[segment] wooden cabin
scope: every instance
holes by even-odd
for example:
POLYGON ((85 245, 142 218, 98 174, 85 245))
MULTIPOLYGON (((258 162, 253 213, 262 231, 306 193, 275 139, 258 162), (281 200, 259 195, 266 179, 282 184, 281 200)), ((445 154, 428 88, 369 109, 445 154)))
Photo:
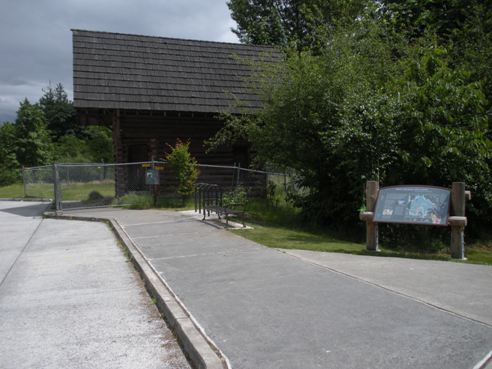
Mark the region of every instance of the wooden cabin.
POLYGON ((120 163, 145 161, 162 158, 166 150, 167 144, 174 145, 177 138, 191 141, 191 153, 200 163, 207 164, 232 165, 237 163, 243 166, 249 166, 248 144, 243 144, 225 148, 206 154, 203 141, 214 135, 222 126, 220 113, 227 112, 236 113, 245 112, 253 114, 260 105, 260 99, 248 88, 252 74, 251 63, 259 60, 274 61, 280 59, 280 53, 272 47, 113 33, 78 30, 73 30, 73 62, 74 104, 81 124, 106 124, 112 128, 115 161, 120 163), (239 112, 237 101, 242 108, 239 112))

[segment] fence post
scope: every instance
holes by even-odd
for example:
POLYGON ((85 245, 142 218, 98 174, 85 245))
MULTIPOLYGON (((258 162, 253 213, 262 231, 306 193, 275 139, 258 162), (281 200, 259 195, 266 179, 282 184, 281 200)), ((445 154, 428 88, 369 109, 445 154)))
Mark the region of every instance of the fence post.
MULTIPOLYGON (((152 192, 153 202, 153 206, 156 207, 157 205, 157 186, 154 182, 151 186, 152 192)), ((154 156, 152 156, 151 161, 151 167, 153 174, 154 176, 155 174, 155 165, 154 156)))
POLYGON ((198 200, 198 194, 196 185, 195 184, 194 193, 194 208, 196 213, 198 209, 198 204, 197 206, 198 200))
POLYGON ((239 162, 236 168, 237 173, 236 180, 236 187, 238 187, 240 182, 240 170, 241 166, 239 162))
POLYGON ((61 194, 60 190, 59 171, 57 163, 53 164, 53 176, 54 190, 54 194, 55 208, 56 212, 62 210, 61 204, 61 200, 60 196, 61 194))
MULTIPOLYGON (((375 251, 379 251, 378 238, 378 225, 370 219, 366 223, 366 232, 367 250, 375 251)), ((378 195, 379 189, 379 181, 367 181, 366 186, 366 207, 368 212, 374 213, 375 209, 376 200, 378 195)))
POLYGON ((23 187, 24 197, 27 197, 27 191, 26 176, 26 172, 24 166, 22 166, 21 172, 22 170, 23 187))

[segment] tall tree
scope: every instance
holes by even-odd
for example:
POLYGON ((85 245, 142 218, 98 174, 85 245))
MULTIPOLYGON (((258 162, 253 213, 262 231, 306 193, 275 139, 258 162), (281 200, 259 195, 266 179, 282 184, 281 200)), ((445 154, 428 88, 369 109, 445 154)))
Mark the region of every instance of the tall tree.
POLYGON ((231 16, 237 22, 237 28, 231 30, 239 37, 241 42, 255 44, 267 44, 285 46, 295 46, 298 50, 307 49, 317 50, 325 43, 326 38, 337 24, 352 20, 359 15, 366 1, 362 0, 238 0, 230 0, 227 4, 231 12, 231 16))
POLYGON ((478 5, 485 3, 481 0, 413 0, 409 1, 393 0, 382 0, 381 12, 394 24, 398 31, 406 33, 409 38, 414 39, 422 36, 427 32, 434 32, 437 36, 443 40, 448 40, 453 37, 456 31, 464 27, 473 15, 478 5))
POLYGON ((492 0, 414 0, 410 1, 392 0, 382 0, 380 10, 382 17, 393 29, 412 43, 418 43, 420 38, 430 35, 435 35, 439 45, 450 51, 449 58, 450 66, 467 69, 470 73, 467 79, 471 81, 480 81, 484 86, 488 102, 489 120, 492 124, 492 0))
POLYGON ((16 129, 14 124, 10 122, 6 122, 2 125, 0 125, 0 143, 1 141, 0 150, 0 185, 9 184, 15 182, 18 178, 19 172, 18 170, 20 166, 17 160, 15 152, 16 146, 16 129))
POLYGON ((43 110, 36 104, 31 104, 26 98, 20 105, 15 124, 17 140, 16 145, 16 153, 17 159, 21 165, 28 166, 33 166, 46 164, 50 162, 52 158, 53 150, 51 138, 47 128, 46 119, 43 110))
POLYGON ((61 83, 58 83, 53 89, 50 84, 44 91, 44 95, 39 99, 39 104, 43 111, 47 122, 47 127, 51 132, 55 140, 57 140, 61 137, 68 134, 77 134, 80 130, 76 123, 76 117, 75 110, 72 103, 69 99, 61 83))

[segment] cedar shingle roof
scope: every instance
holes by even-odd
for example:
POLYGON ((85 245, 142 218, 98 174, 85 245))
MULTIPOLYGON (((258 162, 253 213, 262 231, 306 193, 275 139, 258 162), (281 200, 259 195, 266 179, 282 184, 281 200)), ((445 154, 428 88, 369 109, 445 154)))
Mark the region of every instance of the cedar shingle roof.
POLYGON ((260 104, 258 97, 248 90, 244 79, 252 74, 245 60, 277 60, 281 57, 279 52, 272 47, 145 36, 77 30, 73 30, 73 50, 74 104, 76 108, 93 108, 155 110, 206 112, 220 112, 228 110, 234 99, 238 98, 244 106, 254 109, 260 104))

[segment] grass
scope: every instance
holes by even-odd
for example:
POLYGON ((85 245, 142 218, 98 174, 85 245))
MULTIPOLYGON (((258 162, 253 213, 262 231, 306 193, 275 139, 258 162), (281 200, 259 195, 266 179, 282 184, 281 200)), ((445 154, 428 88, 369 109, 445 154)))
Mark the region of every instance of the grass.
POLYGON ((89 198, 89 194, 94 191, 105 197, 115 197, 115 184, 111 181, 106 182, 99 182, 77 183, 61 184, 62 201, 80 200, 84 200, 89 198))
POLYGON ((156 206, 154 206, 154 201, 153 197, 149 194, 138 194, 134 193, 132 194, 128 194, 122 197, 116 201, 116 204, 126 208, 133 209, 144 209, 157 208, 171 210, 189 210, 194 209, 194 204, 193 199, 189 198, 184 201, 181 198, 158 196, 156 206))
POLYGON ((266 246, 276 248, 320 251, 339 252, 360 252, 364 250, 364 245, 334 238, 327 234, 315 233, 311 231, 307 231, 281 227, 282 226, 269 225, 251 224, 253 229, 234 231, 238 234, 253 241, 260 243, 266 246))
MULTIPOLYGON (((124 196, 117 200, 113 200, 115 195, 115 186, 113 181, 96 181, 92 182, 80 183, 75 182, 69 183, 62 183, 61 187, 62 201, 80 201, 88 204, 97 203, 101 205, 110 204, 118 205, 132 209, 145 209, 154 208, 153 199, 152 195, 146 194, 133 193, 124 196), (95 191, 99 195, 93 196, 95 191)), ((182 210, 189 210, 194 208, 193 199, 189 198, 184 203, 182 199, 174 197, 166 197, 160 196, 157 200, 156 208, 182 210)), ((28 197, 35 198, 54 198, 53 185, 49 183, 40 183, 36 184, 30 184, 27 188, 28 197)), ((0 186, 0 198, 24 198, 24 190, 22 182, 6 186, 0 186)))
POLYGON ((492 265, 492 246, 472 245, 466 248, 466 256, 469 262, 481 264, 487 264, 492 265))
MULTIPOLYGON (((63 201, 70 201, 83 200, 87 199, 89 195, 92 191, 96 191, 105 196, 114 196, 114 182, 90 182, 86 183, 63 183, 61 187, 62 197, 63 201)), ((27 188, 27 197, 46 198, 53 198, 53 184, 47 183, 41 183, 37 184, 30 184, 27 188)), ((0 187, 0 198, 23 198, 24 194, 23 183, 16 183, 9 185, 0 187)))
MULTIPOLYGON (((275 206, 270 205, 264 201, 252 201, 247 209, 247 223, 254 229, 240 230, 232 230, 238 235, 272 248, 305 250, 329 252, 337 252, 388 257, 397 257, 439 260, 451 260, 449 254, 442 253, 421 253, 399 249, 381 247, 381 252, 371 252, 366 250, 364 243, 355 241, 349 237, 341 235, 331 231, 303 223, 300 218, 299 210, 286 203, 275 206)), ((467 262, 492 265, 492 245, 482 244, 467 245, 466 250, 467 262)))
POLYGON ((16 183, 9 185, 0 187, 0 198, 20 198, 24 197, 23 183, 16 183))

